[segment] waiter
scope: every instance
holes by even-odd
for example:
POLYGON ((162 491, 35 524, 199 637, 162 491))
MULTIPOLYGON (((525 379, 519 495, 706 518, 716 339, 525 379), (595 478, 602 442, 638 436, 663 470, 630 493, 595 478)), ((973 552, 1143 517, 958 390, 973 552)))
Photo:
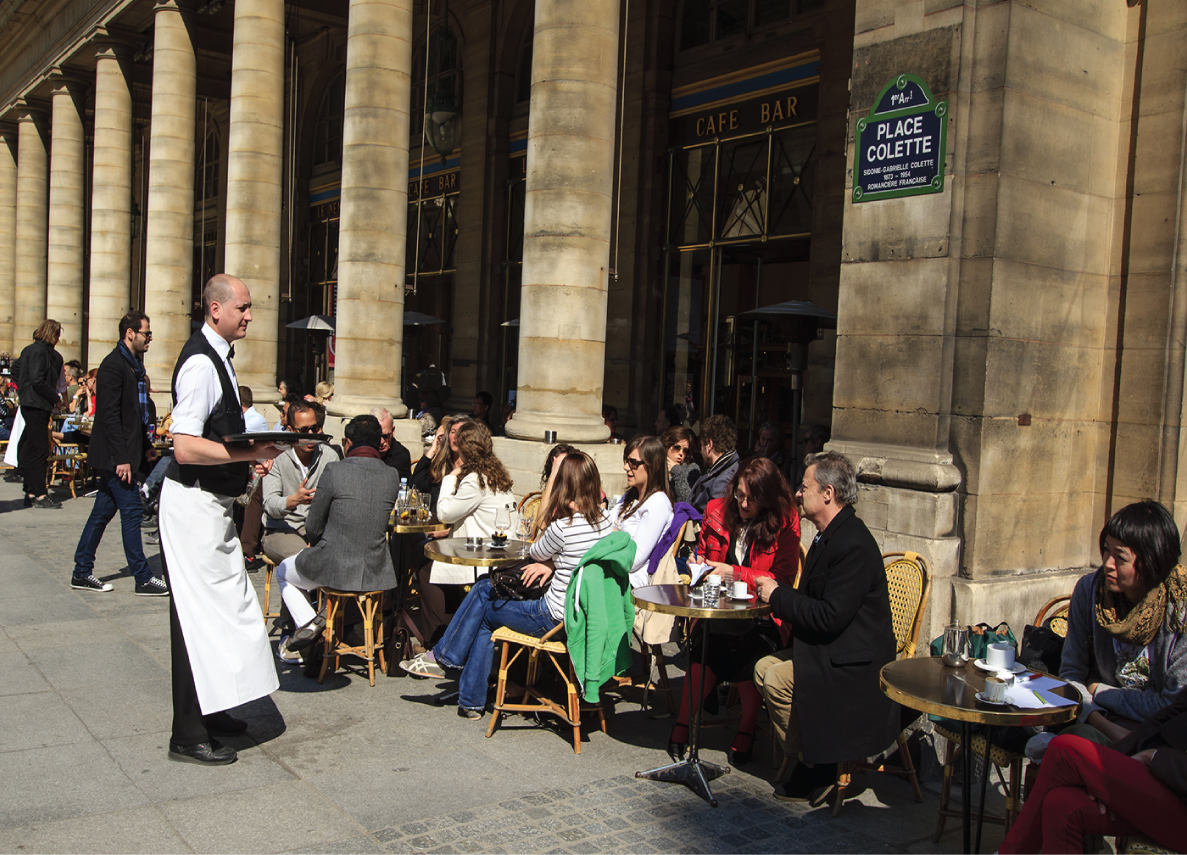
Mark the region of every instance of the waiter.
POLYGON ((172 660, 173 723, 168 755, 171 760, 223 766, 238 759, 235 750, 212 739, 212 733, 233 735, 245 731, 247 726, 224 711, 272 693, 279 685, 257 597, 248 580, 231 513, 234 499, 245 490, 253 461, 275 458, 279 452, 270 442, 239 449, 225 446, 223 436, 245 432, 233 366, 233 342, 244 337, 251 319, 251 295, 243 282, 224 273, 210 278, 203 291, 205 323, 182 348, 174 371, 172 425, 175 455, 162 487, 159 515, 161 540, 172 595, 170 607, 172 660))

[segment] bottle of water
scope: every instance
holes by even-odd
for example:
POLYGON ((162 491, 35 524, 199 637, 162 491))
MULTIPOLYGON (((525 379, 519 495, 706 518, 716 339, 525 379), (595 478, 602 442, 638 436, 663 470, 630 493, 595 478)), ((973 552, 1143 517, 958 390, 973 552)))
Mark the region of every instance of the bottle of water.
POLYGON ((407 478, 401 478, 401 482, 398 494, 396 510, 400 522, 404 523, 408 522, 409 518, 408 508, 409 502, 409 489, 407 483, 407 478))

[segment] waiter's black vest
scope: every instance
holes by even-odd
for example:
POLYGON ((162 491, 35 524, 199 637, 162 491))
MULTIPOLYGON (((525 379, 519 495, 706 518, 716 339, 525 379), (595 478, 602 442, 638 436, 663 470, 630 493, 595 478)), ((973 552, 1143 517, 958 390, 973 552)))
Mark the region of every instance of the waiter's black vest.
MULTIPOLYGON (((173 375, 173 404, 177 403, 177 377, 184 363, 194 355, 205 355, 210 358, 218 375, 222 390, 222 398, 217 408, 209 416, 203 427, 202 437, 221 444, 224 436, 245 432, 245 424, 236 389, 224 366, 222 359, 206 339, 200 327, 182 348, 173 375)), ((228 497, 237 497, 244 492, 250 476, 251 464, 247 462, 216 465, 181 465, 175 459, 165 472, 167 477, 191 487, 196 485, 209 492, 228 497)))

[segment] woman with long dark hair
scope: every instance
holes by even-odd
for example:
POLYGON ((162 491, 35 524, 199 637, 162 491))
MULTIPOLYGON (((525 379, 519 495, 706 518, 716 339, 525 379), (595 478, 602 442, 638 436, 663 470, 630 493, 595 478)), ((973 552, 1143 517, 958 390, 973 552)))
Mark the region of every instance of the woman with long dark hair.
MULTIPOLYGON (((789 484, 768 458, 752 458, 743 463, 731 481, 724 497, 708 502, 697 549, 716 574, 728 569, 735 580, 747 581, 749 594, 755 594, 755 580, 762 575, 774 578, 785 584, 793 586, 800 571, 800 523, 789 484)), ((712 621, 697 621, 693 634, 708 631, 715 635, 708 646, 708 656, 703 672, 699 663, 692 663, 686 676, 680 713, 671 733, 668 749, 674 760, 682 759, 687 744, 691 694, 694 686, 704 686, 698 704, 713 690, 719 680, 727 680, 737 688, 742 707, 739 728, 729 751, 730 765, 741 766, 751 759, 754 733, 762 697, 753 682, 753 666, 759 658, 781 648, 783 639, 774 623, 760 619, 741 634, 716 634, 712 621)), ((721 630, 734 630, 739 621, 724 621, 721 630)))
POLYGON ((684 426, 669 427, 662 435, 661 440, 666 452, 668 475, 672 497, 675 502, 687 502, 691 493, 691 487, 700 476, 701 470, 695 458, 696 436, 684 426))
POLYGON ((629 582, 633 589, 649 584, 647 568, 651 555, 657 544, 667 531, 673 515, 664 448, 660 440, 651 435, 633 438, 627 445, 622 459, 628 488, 618 503, 610 510, 611 522, 616 530, 625 531, 636 545, 636 551, 629 582))
POLYGON ((519 601, 496 599, 487 577, 478 580, 464 600, 439 643, 431 650, 401 664, 402 668, 415 675, 445 677, 445 669, 460 670, 458 714, 466 719, 480 719, 485 706, 495 644, 489 639, 494 629, 505 625, 515 631, 541 637, 564 620, 565 599, 571 575, 589 548, 611 529, 600 505, 601 479, 594 461, 584 452, 572 452, 557 460, 550 479, 551 502, 540 511, 545 530, 529 552, 536 563, 527 566, 521 578, 525 584, 548 584, 543 598, 519 601))

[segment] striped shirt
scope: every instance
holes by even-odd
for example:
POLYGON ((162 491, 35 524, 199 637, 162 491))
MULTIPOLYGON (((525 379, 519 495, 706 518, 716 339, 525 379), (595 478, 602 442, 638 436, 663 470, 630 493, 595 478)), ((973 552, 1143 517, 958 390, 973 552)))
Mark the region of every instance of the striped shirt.
POLYGON ((604 518, 595 525, 587 521, 580 513, 575 513, 571 521, 562 518, 550 524, 531 547, 530 554, 535 561, 553 560, 554 570, 545 599, 551 616, 558 621, 564 620, 566 594, 572 572, 578 565, 588 549, 604 536, 611 532, 610 523, 604 518))

